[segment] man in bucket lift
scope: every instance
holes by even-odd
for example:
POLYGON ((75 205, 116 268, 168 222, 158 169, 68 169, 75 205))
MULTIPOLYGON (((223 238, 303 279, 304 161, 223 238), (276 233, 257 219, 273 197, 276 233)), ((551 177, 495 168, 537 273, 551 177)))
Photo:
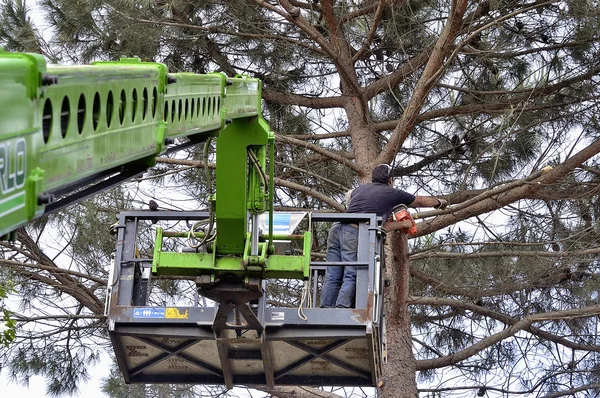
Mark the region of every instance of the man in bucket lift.
MULTIPOLYGON (((445 209, 448 204, 446 200, 427 196, 416 196, 401 190, 392 187, 392 167, 387 164, 382 164, 375 167, 372 172, 372 183, 361 185, 352 192, 347 213, 376 213, 385 223, 394 207, 401 204, 411 207, 432 207, 438 209, 445 209)), ((354 304, 357 266, 333 266, 327 268, 321 295, 321 308, 352 308, 354 304)), ((335 223, 329 231, 327 245, 327 262, 357 262, 358 232, 358 225, 353 224, 335 223)))

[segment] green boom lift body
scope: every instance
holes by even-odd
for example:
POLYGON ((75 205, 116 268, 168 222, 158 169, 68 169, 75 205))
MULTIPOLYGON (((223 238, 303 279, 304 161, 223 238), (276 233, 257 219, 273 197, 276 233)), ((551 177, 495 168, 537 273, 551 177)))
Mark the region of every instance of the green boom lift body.
POLYGON ((273 181, 265 181, 267 147, 273 150, 273 135, 260 115, 261 87, 259 80, 243 77, 228 78, 221 74, 168 73, 164 64, 143 62, 135 58, 124 58, 117 62, 99 62, 85 66, 48 66, 40 55, 0 52, 0 218, 0 236, 8 234, 27 222, 45 213, 57 210, 72 202, 68 200, 58 206, 55 202, 100 179, 98 191, 110 186, 105 181, 111 177, 118 182, 122 181, 114 174, 123 174, 125 179, 146 170, 175 138, 190 137, 192 144, 217 136, 217 191, 223 199, 216 207, 217 231, 223 231, 216 239, 216 254, 244 254, 247 230, 247 213, 260 214, 267 210, 273 181), (248 164, 248 149, 255 153, 258 161, 248 164))
MULTIPOLYGON (((238 276, 247 282, 249 276, 263 279, 267 271, 292 278, 308 278, 309 250, 301 256, 273 257, 272 226, 267 237, 259 242, 258 216, 266 211, 272 212, 273 177, 267 177, 267 157, 274 154, 274 136, 261 114, 261 80, 240 76, 229 78, 222 74, 168 73, 165 64, 141 61, 135 58, 124 58, 116 62, 99 62, 83 66, 48 65, 40 55, 0 52, 0 189, 0 236, 13 234, 16 228, 37 217, 57 210, 139 174, 154 165, 156 158, 177 138, 187 137, 192 145, 213 137, 217 139, 216 197, 212 198, 216 223, 216 236, 209 244, 209 253, 195 253, 193 261, 183 261, 178 255, 161 254, 158 238, 153 271, 159 275, 206 275, 213 283, 223 274, 238 276), (249 232, 249 219, 253 229, 249 232)), ((309 244, 311 237, 308 231, 303 239, 309 244)))
POLYGON ((382 242, 375 215, 313 215, 312 219, 327 222, 339 220, 360 224, 356 307, 348 310, 323 310, 307 307, 307 316, 302 310, 311 271, 323 273, 325 263, 311 263, 311 226, 301 235, 273 234, 273 193, 274 135, 261 115, 261 80, 243 76, 227 77, 222 74, 169 73, 165 65, 127 57, 115 62, 99 62, 83 66, 47 65, 42 55, 5 52, 0 47, 0 239, 14 239, 18 228, 45 214, 52 213, 140 174, 155 164, 158 155, 216 139, 216 190, 209 214, 152 212, 122 213, 118 227, 115 265, 109 278, 107 310, 109 329, 120 367, 127 382, 172 382, 250 384, 374 385, 380 375, 384 341, 381 261, 382 242), (147 306, 151 276, 193 277, 200 294, 217 303, 211 308, 159 308, 147 306), (157 223, 153 257, 140 259, 134 242, 140 220, 189 222, 208 219, 208 231, 173 232, 165 230, 157 223), (297 279, 304 288, 298 313, 291 309, 267 309, 263 282, 269 278, 297 279), (205 251, 171 252, 163 250, 163 239, 191 237, 204 238, 205 251), (290 240, 303 240, 301 255, 283 255, 275 252, 275 242, 290 240), (259 215, 269 212, 268 232, 259 230, 259 215), (255 312, 249 304, 258 300, 261 304, 255 312))

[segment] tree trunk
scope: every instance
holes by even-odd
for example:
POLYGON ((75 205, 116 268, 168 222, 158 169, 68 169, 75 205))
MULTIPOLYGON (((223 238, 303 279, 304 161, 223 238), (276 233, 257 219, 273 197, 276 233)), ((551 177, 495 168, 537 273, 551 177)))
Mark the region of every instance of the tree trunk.
POLYGON ((407 238, 405 234, 397 230, 388 234, 388 245, 386 245, 386 261, 391 282, 390 287, 386 290, 385 307, 387 338, 387 362, 384 366, 383 373, 383 383, 380 389, 382 397, 407 398, 418 396, 415 375, 416 369, 414 356, 412 350, 412 345, 410 325, 410 317, 407 302, 409 290, 409 267, 407 238))

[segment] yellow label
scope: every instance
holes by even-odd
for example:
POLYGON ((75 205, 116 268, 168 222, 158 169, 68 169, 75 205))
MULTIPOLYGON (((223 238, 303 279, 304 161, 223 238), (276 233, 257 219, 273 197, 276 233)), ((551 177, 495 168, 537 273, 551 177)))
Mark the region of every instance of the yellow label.
POLYGON ((185 310, 185 312, 181 313, 178 308, 166 308, 165 317, 165 318, 174 319, 188 319, 188 310, 185 310))

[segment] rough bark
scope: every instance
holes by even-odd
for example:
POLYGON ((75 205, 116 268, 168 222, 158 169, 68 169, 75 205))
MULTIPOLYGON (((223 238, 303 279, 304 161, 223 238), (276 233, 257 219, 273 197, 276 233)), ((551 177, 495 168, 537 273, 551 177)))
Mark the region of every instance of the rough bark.
POLYGON ((387 362, 384 367, 382 384, 380 389, 383 397, 406 398, 418 396, 415 376, 416 368, 415 360, 412 350, 410 319, 407 302, 409 295, 409 276, 410 278, 407 236, 398 230, 388 234, 389 243, 386 248, 386 256, 391 284, 386 292, 385 305, 387 340, 387 362))

